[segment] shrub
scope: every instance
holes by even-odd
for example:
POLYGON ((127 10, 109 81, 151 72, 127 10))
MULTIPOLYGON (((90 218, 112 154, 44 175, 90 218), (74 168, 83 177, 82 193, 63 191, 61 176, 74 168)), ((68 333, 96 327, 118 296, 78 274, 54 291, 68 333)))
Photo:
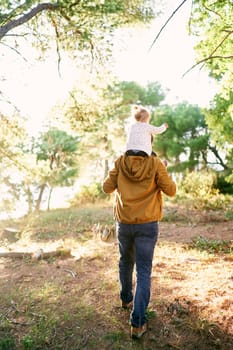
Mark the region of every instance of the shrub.
POLYGON ((194 208, 199 209, 221 209, 229 202, 229 198, 220 193, 218 189, 216 189, 216 185, 217 177, 215 173, 210 171, 194 171, 196 172, 189 173, 181 180, 179 186, 178 185, 179 190, 178 197, 184 200, 188 200, 194 208))
POLYGON ((201 251, 206 251, 210 253, 221 253, 232 254, 233 244, 231 241, 221 240, 211 240, 205 237, 199 236, 193 239, 190 245, 191 248, 195 248, 201 251))
POLYGON ((219 190, 221 193, 226 194, 233 194, 233 175, 225 176, 227 175, 223 172, 224 173, 219 173, 217 177, 217 181, 216 186, 219 190))
POLYGON ((103 192, 101 183, 94 183, 87 185, 83 185, 80 189, 80 191, 75 195, 73 199, 70 200, 71 207, 72 206, 74 206, 82 204, 90 203, 94 203, 99 200, 104 199, 108 196, 103 192))
POLYGON ((0 350, 14 350, 15 348, 15 342, 13 338, 9 336, 10 337, 6 336, 2 339, 0 339, 0 350))

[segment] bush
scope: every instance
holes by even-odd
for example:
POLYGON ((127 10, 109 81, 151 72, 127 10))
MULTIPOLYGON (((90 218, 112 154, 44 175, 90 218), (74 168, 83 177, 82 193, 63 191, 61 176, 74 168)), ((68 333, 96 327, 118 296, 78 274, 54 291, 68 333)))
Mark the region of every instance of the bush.
POLYGON ((87 185, 83 185, 80 189, 80 191, 76 194, 74 198, 70 200, 71 207, 72 206, 74 206, 82 204, 90 203, 94 203, 99 200, 107 198, 107 195, 103 192, 101 183, 94 183, 87 185))
POLYGON ((0 339, 0 350, 14 350, 15 348, 15 342, 13 338, 9 336, 10 337, 6 336, 2 339, 0 339))
POLYGON ((217 181, 216 186, 219 190, 221 193, 226 194, 233 194, 233 177, 232 176, 232 180, 230 175, 228 176, 223 172, 224 173, 219 173, 217 177, 217 181), (231 180, 232 182, 230 182, 231 180))
POLYGON ((197 172, 188 173, 181 181, 178 187, 179 189, 178 197, 180 197, 184 200, 189 200, 193 208, 200 209, 221 209, 230 201, 227 197, 220 193, 216 186, 217 177, 215 173, 210 171, 195 171, 197 172))
POLYGON ((210 253, 219 253, 232 254, 233 244, 231 241, 221 240, 211 240, 205 237, 199 236, 193 239, 189 246, 192 248, 195 248, 201 251, 206 251, 210 253))

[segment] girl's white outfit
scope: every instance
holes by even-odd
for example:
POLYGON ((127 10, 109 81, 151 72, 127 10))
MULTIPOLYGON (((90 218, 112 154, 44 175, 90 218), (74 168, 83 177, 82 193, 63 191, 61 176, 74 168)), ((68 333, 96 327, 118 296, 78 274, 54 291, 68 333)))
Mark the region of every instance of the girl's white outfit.
POLYGON ((126 151, 131 150, 143 151, 149 155, 151 155, 152 149, 151 135, 160 134, 166 131, 166 127, 163 123, 161 126, 157 127, 147 123, 141 122, 137 122, 133 124, 132 124, 129 131, 126 147, 126 151))

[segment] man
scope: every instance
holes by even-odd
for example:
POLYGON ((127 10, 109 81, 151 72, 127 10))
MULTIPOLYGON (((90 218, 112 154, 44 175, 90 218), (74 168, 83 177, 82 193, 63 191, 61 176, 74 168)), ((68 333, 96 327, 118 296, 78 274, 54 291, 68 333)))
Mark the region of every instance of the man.
POLYGON ((117 223, 117 233, 120 257, 119 264, 120 292, 120 296, 123 308, 129 308, 133 303, 133 307, 130 318, 131 322, 131 338, 141 338, 147 329, 147 325, 146 310, 149 303, 150 297, 151 274, 154 249, 158 235, 158 223, 162 217, 162 196, 161 191, 170 196, 174 196, 176 192, 176 185, 168 174, 165 166, 161 160, 156 156, 148 156, 144 154, 137 155, 133 152, 129 151, 120 157, 115 161, 115 166, 109 173, 103 184, 103 189, 105 193, 113 193, 116 189, 116 195, 114 207, 114 216, 117 223), (136 262, 136 284, 134 296, 133 295, 132 281, 133 271, 136 262))

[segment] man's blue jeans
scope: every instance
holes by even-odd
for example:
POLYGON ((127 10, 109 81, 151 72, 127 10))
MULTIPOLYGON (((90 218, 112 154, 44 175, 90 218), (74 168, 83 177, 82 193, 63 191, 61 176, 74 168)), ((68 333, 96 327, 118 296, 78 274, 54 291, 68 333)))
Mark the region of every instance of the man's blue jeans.
POLYGON ((126 303, 131 302, 134 298, 133 309, 131 315, 131 324, 135 327, 141 327, 147 321, 146 316, 146 310, 149 303, 150 297, 151 277, 152 263, 155 245, 158 237, 158 222, 149 222, 151 223, 137 224, 129 224, 117 223, 117 231, 120 255, 119 268, 120 286, 121 284, 120 294, 121 300, 126 303), (136 285, 134 297, 133 297, 132 283, 133 271, 135 262, 136 264, 136 285))

